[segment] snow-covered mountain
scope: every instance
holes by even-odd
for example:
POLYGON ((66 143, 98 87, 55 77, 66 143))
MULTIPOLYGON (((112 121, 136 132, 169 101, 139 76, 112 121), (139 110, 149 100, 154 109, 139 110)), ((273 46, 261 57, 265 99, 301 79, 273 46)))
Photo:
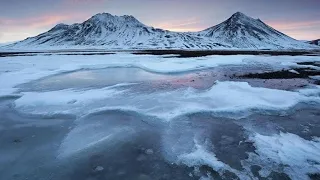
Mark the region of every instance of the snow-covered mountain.
POLYGON ((103 13, 101 14, 97 14, 81 24, 75 24, 71 25, 59 24, 47 32, 46 32, 35 37, 28 38, 20 42, 14 44, 10 47, 16 48, 33 47, 31 48, 70 47, 99 47, 111 49, 161 49, 165 48, 186 49, 192 47, 200 49, 202 48, 207 49, 209 45, 212 48, 224 46, 219 44, 217 45, 205 38, 195 36, 185 33, 172 32, 147 26, 140 22, 132 16, 114 16, 108 13, 103 13))
POLYGON ((316 39, 318 40, 308 41, 307 43, 320 46, 320 39, 316 39))
POLYGON ((255 19, 251 18, 240 12, 237 12, 228 19, 220 24, 207 29, 199 33, 202 36, 208 37, 217 42, 222 42, 229 45, 233 47, 240 48, 261 49, 265 48, 269 49, 294 48, 306 48, 305 44, 302 43, 274 29, 263 22, 259 19, 255 19))
POLYGON ((109 49, 218 49, 235 48, 258 49, 298 49, 315 48, 315 46, 303 43, 287 36, 263 23, 261 20, 254 19, 238 12, 233 15, 226 21, 218 25, 199 32, 186 33, 182 32, 174 32, 150 27, 145 25, 132 16, 114 16, 108 13, 97 14, 84 22, 71 25, 59 24, 47 32, 34 37, 31 37, 6 47, 9 48, 43 49, 62 48, 86 48, 91 47, 109 49))

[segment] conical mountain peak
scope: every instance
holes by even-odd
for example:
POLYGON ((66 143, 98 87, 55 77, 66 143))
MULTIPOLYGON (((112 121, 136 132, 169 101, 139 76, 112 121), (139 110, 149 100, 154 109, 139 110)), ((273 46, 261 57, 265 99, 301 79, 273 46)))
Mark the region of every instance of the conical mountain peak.
POLYGON ((241 12, 237 12, 235 13, 230 17, 239 18, 245 18, 250 17, 241 12))
POLYGON ((237 22, 251 22, 258 21, 258 20, 246 15, 245 14, 240 12, 237 12, 231 16, 228 20, 230 21, 237 22))

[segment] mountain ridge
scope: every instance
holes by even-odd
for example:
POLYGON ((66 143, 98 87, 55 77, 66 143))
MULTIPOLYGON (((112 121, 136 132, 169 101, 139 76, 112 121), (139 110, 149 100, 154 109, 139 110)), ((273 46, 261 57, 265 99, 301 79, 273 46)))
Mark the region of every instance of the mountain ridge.
POLYGON ((93 47, 99 47, 109 49, 231 49, 229 48, 242 49, 301 49, 316 48, 311 45, 298 41, 272 28, 259 19, 254 19, 240 12, 237 12, 225 21, 219 24, 198 32, 175 32, 152 27, 144 24, 134 17, 129 15, 117 16, 107 13, 100 13, 95 15, 83 22, 69 25, 60 23, 48 31, 7 46, 9 48, 39 48, 43 49, 50 48, 70 48, 93 47))

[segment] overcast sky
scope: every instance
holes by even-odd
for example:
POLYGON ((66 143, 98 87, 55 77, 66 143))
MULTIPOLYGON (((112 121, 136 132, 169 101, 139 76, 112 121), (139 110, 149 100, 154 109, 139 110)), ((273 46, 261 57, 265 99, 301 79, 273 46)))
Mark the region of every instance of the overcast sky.
POLYGON ((97 13, 106 12, 116 15, 132 15, 145 24, 151 26, 177 31, 195 31, 202 30, 217 24, 225 20, 235 12, 239 11, 254 18, 259 18, 268 24, 294 38, 304 40, 320 39, 320 0, 0 0, 0 42, 9 42, 23 39, 30 36, 34 36, 48 30, 58 23, 65 23, 70 24, 78 22, 82 22, 97 13))

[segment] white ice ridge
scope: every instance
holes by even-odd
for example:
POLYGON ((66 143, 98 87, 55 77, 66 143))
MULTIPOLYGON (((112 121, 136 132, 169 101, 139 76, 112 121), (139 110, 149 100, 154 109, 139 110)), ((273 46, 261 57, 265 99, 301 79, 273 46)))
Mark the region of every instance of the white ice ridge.
POLYGON ((311 102, 320 103, 320 97, 316 94, 320 94, 320 88, 316 87, 312 89, 311 93, 305 90, 302 93, 298 92, 252 87, 246 82, 226 82, 218 82, 207 90, 200 90, 189 88, 160 92, 147 93, 130 91, 130 86, 126 85, 127 90, 117 90, 118 86, 100 89, 84 90, 74 90, 70 89, 66 90, 45 92, 29 92, 23 93, 23 96, 15 101, 16 108, 20 111, 27 113, 39 114, 54 113, 68 113, 82 116, 99 111, 109 109, 126 109, 153 116, 166 120, 169 120, 180 115, 188 113, 208 111, 213 112, 232 112, 256 110, 256 109, 269 110, 287 109, 295 105, 300 102, 311 102))
MULTIPOLYGON (((312 141, 306 140, 294 134, 286 133, 281 133, 271 136, 267 136, 259 134, 255 134, 251 139, 253 141, 256 148, 256 152, 259 156, 259 161, 262 161, 267 164, 273 164, 278 167, 279 165, 284 167, 284 172, 288 174, 292 180, 309 180, 308 174, 320 173, 320 139, 318 138, 312 141)), ((267 176, 269 174, 264 174, 264 171, 271 171, 267 169, 262 169, 262 171, 260 171, 261 175, 267 176)), ((265 167, 262 165, 263 168, 265 167)))

